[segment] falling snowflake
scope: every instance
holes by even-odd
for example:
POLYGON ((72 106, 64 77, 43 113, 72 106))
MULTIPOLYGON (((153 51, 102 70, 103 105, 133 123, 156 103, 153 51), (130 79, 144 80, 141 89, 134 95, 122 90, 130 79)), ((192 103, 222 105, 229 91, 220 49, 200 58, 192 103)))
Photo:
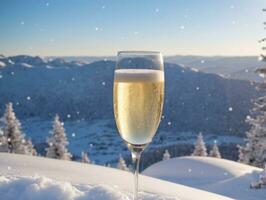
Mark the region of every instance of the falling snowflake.
POLYGON ((134 35, 138 35, 140 33, 136 31, 135 30, 134 35))
POLYGON ((155 11, 156 12, 158 13, 160 11, 159 8, 156 8, 155 11))
POLYGON ((95 31, 98 31, 100 29, 97 27, 95 27, 95 31))
POLYGON ((74 81, 75 81, 75 78, 73 76, 71 80, 74 81))
POLYGON ((17 102, 16 101, 16 105, 19 105, 21 103, 17 102))
POLYGON ((89 146, 90 146, 91 149, 93 146, 92 142, 89 146))
POLYGON ((20 24, 23 25, 25 24, 24 21, 21 21, 20 24))
POLYGON ((64 126, 64 122, 61 122, 61 125, 64 126))
POLYGON ((78 116, 80 113, 78 110, 77 112, 76 112, 78 116))
POLYGON ((188 171, 190 174, 192 171, 192 169, 189 168, 188 171))
POLYGON ((0 79, 3 78, 2 74, 1 76, 0 74, 0 79))
POLYGON ((8 142, 12 141, 11 140, 11 138, 8 138, 8 142))
POLYGON ((201 63, 204 64, 205 62, 205 60, 201 60, 201 63))
POLYGON ((73 131, 72 136, 73 137, 77 136, 76 135, 73 131))
POLYGON ((165 117, 163 114, 161 118, 164 119, 165 117))
POLYGON ((234 20, 231 22, 234 26, 236 23, 236 21, 234 20))
POLYGON ((170 120, 167 124, 170 126, 171 124, 170 120))
POLYGON ((104 5, 103 4, 102 9, 105 9, 107 7, 104 5))
POLYGON ((232 5, 231 4, 230 9, 234 9, 235 7, 236 6, 232 5))
POLYGON ((246 118, 248 120, 252 119, 251 118, 251 116, 247 115, 246 118))
POLYGON ((16 74, 12 71, 11 74, 12 75, 16 74))
POLYGON ((11 171, 9 170, 13 169, 9 166, 7 168, 7 170, 11 171))
POLYGON ((196 90, 200 90, 200 87, 196 87, 196 90))
POLYGON ((26 142, 24 138, 22 141, 22 143, 25 143, 26 142))
POLYGON ((107 84, 104 82, 102 82, 102 85, 105 86, 107 84))
POLYGON ((247 69, 245 69, 245 72, 248 73, 250 71, 247 69))
POLYGON ((29 96, 27 96, 27 100, 31 100, 31 97, 29 96))
POLYGON ((185 28, 182 24, 179 28, 182 30, 186 29, 185 28))
POLYGON ((226 172, 224 172, 224 176, 228 176, 228 173, 226 172))
POLYGON ((48 1, 46 4, 47 7, 51 5, 50 4, 48 1))
POLYGON ((234 110, 232 109, 234 108, 230 107, 228 109, 230 112, 234 110))
POLYGON ((107 58, 104 58, 105 63, 107 60, 107 58))
POLYGON ((67 114, 67 118, 71 118, 71 115, 69 114, 67 114))

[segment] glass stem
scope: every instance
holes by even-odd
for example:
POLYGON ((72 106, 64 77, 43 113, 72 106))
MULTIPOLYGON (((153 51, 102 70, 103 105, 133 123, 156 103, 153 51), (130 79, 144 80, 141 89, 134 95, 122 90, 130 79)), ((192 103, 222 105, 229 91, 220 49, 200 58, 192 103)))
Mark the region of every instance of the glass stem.
POLYGON ((140 162, 141 152, 137 152, 133 151, 131 152, 134 168, 133 167, 134 172, 133 170, 134 176, 134 185, 133 200, 138 200, 138 182, 139 166, 140 162))

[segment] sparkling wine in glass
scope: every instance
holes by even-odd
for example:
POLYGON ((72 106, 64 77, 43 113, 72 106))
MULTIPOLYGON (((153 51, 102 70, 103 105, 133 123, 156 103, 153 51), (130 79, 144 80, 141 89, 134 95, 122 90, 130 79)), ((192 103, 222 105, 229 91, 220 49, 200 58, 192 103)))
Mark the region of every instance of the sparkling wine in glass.
POLYGON ((118 52, 117 63, 114 78, 114 83, 113 98, 115 119, 119 133, 131 152, 132 158, 134 165, 134 188, 133 199, 138 200, 138 181, 139 165, 141 154, 145 148, 152 140, 156 132, 160 122, 164 98, 164 78, 163 59, 160 52, 148 51, 123 51, 118 52))

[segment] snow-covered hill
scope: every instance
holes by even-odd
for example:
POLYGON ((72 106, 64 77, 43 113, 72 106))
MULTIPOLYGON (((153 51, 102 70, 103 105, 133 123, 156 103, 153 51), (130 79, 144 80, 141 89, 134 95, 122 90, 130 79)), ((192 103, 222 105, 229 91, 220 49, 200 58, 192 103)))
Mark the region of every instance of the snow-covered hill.
POLYGON ((249 188, 251 182, 258 180, 259 174, 261 173, 262 169, 242 164, 227 160, 207 157, 182 157, 180 158, 175 158, 165 161, 157 163, 151 166, 145 170, 142 174, 158 178, 172 182, 182 184, 189 186, 216 193, 236 199, 247 200, 265 200, 266 196, 265 189, 255 190, 249 188))
MULTIPOLYGON (((129 200, 133 185, 133 178, 131 173, 114 169, 99 166, 68 161, 63 161, 38 157, 0 153, 0 194, 1 200, 11 200, 19 198, 19 200, 45 200, 49 199, 58 200, 129 200)), ((208 192, 177 184, 141 175, 140 180, 141 200, 172 200, 176 199, 185 200, 205 199, 212 200, 229 200, 230 198, 225 197, 208 192)))

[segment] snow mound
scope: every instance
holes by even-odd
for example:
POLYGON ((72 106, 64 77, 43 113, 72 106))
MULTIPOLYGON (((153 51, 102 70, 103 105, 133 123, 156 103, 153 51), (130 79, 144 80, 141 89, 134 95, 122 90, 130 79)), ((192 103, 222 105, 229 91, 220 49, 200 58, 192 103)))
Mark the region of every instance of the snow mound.
POLYGON ((255 191, 249 188, 251 182, 258 179, 259 174, 261 173, 262 169, 242 164, 236 162, 223 159, 214 158, 208 157, 183 157, 179 158, 175 158, 161 162, 155 164, 146 169, 142 174, 176 183, 182 184, 211 192, 216 193, 236 199, 247 200, 253 200, 266 199, 266 195, 265 190, 255 191))
MULTIPOLYGON (((89 185, 73 185, 69 182, 65 182, 55 181, 46 177, 37 177, 39 176, 31 177, 15 177, 11 178, 2 176, 0 179, 0 193, 1 199, 6 200, 11 200, 16 199, 18 195, 20 200, 45 200, 49 199, 58 200, 116 200, 129 200, 131 196, 127 193, 120 192, 117 187, 113 187, 105 185, 87 186, 89 185)), ((163 197, 146 193, 140 193, 140 199, 145 200, 157 199, 160 200, 174 200, 174 198, 163 197)))
MULTIPOLYGON (((21 197, 20 200, 43 200, 50 199, 57 200, 61 199, 82 200, 118 200, 131 199, 133 184, 133 177, 131 173, 120 170, 94 165, 75 162, 58 160, 38 157, 10 154, 4 153, 0 153, 0 194, 1 200, 11 200, 15 199, 15 195, 21 197)), ((200 195, 203 199, 214 200, 229 200, 230 198, 225 197, 208 192, 177 184, 172 183, 149 177, 140 175, 140 195, 142 200, 196 200, 200 195)))

